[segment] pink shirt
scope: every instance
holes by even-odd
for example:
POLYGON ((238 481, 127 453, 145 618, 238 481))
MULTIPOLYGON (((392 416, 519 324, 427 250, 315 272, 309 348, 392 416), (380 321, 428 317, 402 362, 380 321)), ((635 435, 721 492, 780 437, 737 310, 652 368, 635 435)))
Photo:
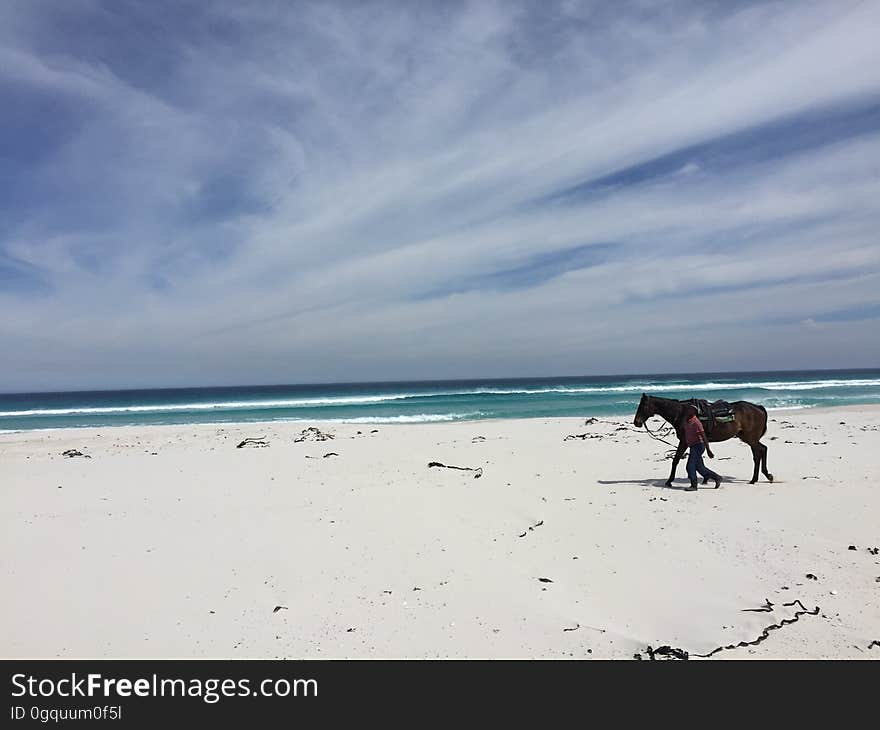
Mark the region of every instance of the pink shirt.
POLYGON ((702 424, 698 418, 691 418, 686 422, 685 429, 685 438, 688 446, 693 446, 703 442, 702 441, 705 434, 702 424))

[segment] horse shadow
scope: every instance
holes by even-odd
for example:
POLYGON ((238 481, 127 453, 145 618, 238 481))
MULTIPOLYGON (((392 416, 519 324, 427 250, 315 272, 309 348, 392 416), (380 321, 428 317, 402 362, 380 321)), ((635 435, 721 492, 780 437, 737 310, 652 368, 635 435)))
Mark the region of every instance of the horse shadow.
MULTIPOLYGON (((666 479, 655 479, 607 480, 597 480, 597 484, 608 485, 634 485, 682 491, 691 485, 689 479, 676 479, 671 487, 666 487, 666 479)), ((730 477, 722 475, 722 487, 730 484, 747 483, 747 480, 730 477)), ((698 483, 699 489, 715 489, 711 481, 708 484, 704 485, 701 478, 698 483)))

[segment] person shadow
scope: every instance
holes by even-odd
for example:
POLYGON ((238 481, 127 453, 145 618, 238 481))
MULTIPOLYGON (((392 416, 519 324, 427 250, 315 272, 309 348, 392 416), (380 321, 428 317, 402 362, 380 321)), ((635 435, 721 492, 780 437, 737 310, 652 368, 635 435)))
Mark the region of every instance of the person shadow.
MULTIPOLYGON (((686 478, 676 478, 671 487, 666 487, 666 479, 643 479, 621 480, 597 480, 597 484, 608 485, 633 485, 666 489, 679 490, 684 490, 690 486, 690 481, 686 478)), ((726 485, 738 483, 746 483, 747 480, 721 475, 722 479, 722 488, 726 485)), ((703 489, 714 489, 714 484, 711 480, 704 485, 701 477, 698 481, 698 488, 703 489)))

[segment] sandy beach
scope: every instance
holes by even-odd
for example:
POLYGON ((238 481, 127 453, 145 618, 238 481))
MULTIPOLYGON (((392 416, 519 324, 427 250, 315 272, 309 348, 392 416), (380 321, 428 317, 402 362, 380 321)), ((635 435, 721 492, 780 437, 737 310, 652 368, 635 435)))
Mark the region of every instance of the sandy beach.
POLYGON ((71 429, 0 434, 3 548, 0 657, 501 658, 629 658, 665 644, 697 655, 758 638, 764 628, 794 617, 801 605, 812 612, 770 631, 764 642, 717 652, 712 658, 880 658, 880 634, 880 461, 877 456, 880 408, 854 408, 773 412, 766 437, 774 483, 747 484, 752 468, 750 449, 738 441, 719 443, 709 465, 726 477, 722 488, 688 493, 683 463, 674 488, 663 488, 670 464, 666 446, 631 426, 631 418, 510 420, 414 425, 288 423, 71 429), (295 441, 310 424, 333 439, 295 441), (265 437, 269 446, 235 446, 247 437, 265 437), (477 469, 481 472, 427 466, 431 462, 477 469), (71 448, 84 456, 63 456, 71 448))

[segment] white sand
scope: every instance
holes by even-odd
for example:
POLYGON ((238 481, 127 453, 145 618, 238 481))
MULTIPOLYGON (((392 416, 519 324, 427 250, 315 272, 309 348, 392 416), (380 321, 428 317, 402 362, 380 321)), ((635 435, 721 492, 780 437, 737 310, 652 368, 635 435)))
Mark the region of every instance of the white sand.
POLYGON ((671 462, 662 460, 667 448, 634 429, 614 431, 630 419, 605 419, 586 427, 582 418, 394 426, 328 425, 333 441, 292 443, 305 424, 107 428, 0 434, 2 510, 2 657, 621 657, 665 644, 699 653, 759 636, 761 629, 795 613, 781 604, 798 599, 821 613, 783 627, 758 646, 721 652, 717 657, 880 657, 871 640, 880 640, 880 558, 867 550, 880 544, 880 407, 774 413, 765 441, 776 483, 748 484, 752 469, 750 450, 737 440, 716 445, 714 466, 728 479, 722 488, 687 492, 683 463, 674 489, 662 488, 671 462), (485 469, 479 480, 469 472, 426 468, 430 461, 485 469), (240 438, 266 434, 269 448, 235 449, 240 438), (563 441, 567 433, 606 433, 602 439, 563 441), (773 613, 743 612, 767 600, 775 604, 773 613), (67 448, 78 448, 92 459, 61 457, 67 448))

